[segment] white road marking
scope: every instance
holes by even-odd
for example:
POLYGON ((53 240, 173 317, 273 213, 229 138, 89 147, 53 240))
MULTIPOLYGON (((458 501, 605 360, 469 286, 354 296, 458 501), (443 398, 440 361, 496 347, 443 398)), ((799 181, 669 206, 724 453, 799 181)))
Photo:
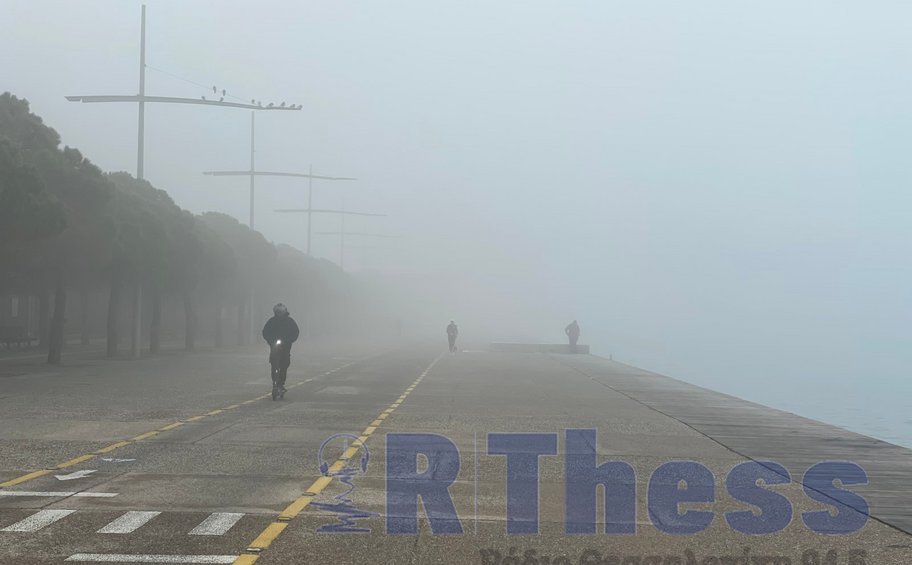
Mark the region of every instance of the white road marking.
POLYGON ((64 475, 55 475, 56 480, 65 481, 77 479, 84 478, 98 471, 97 470, 86 469, 88 470, 81 470, 71 473, 64 475))
POLYGON ((192 530, 188 535, 205 535, 214 536, 223 535, 241 519, 245 515, 242 513, 212 513, 201 523, 192 530))
POLYGON ((146 512, 142 511, 129 511, 97 531, 96 533, 111 534, 124 534, 131 533, 161 513, 157 511, 146 512))
POLYGON ((121 463, 124 462, 133 462, 137 460, 134 458, 103 458, 100 460, 107 462, 121 463))
POLYGON ((105 498, 116 497, 120 493, 94 492, 73 492, 51 491, 12 491, 0 490, 0 497, 4 496, 17 497, 78 497, 95 498, 105 498))
POLYGON ((94 562, 117 563, 154 563, 177 564, 232 564, 239 557, 235 555, 164 555, 142 554, 75 554, 64 560, 71 562, 94 562))
POLYGON ((35 532, 75 512, 75 510, 42 510, 0 531, 7 532, 35 532))

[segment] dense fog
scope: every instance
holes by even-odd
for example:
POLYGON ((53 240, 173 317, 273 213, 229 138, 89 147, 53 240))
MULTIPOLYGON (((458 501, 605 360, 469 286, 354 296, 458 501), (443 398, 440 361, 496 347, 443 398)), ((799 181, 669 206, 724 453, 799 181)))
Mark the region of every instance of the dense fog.
MULTIPOLYGON (((695 2, 266 2, 255 4, 149 0, 148 4, 146 94, 198 98, 226 95, 229 101, 301 104, 301 111, 257 112, 256 169, 358 178, 349 182, 313 181, 313 207, 377 213, 386 217, 347 217, 345 230, 392 237, 349 235, 345 244, 344 284, 358 286, 358 305, 337 311, 348 320, 371 316, 370 332, 443 340, 446 322, 456 319, 466 344, 494 340, 561 341, 565 324, 576 318, 593 352, 786 408, 799 409, 796 398, 813 393, 824 403, 856 396, 861 381, 888 412, 907 415, 910 313, 909 147, 912 118, 908 104, 911 6, 903 2, 695 2)), ((135 171, 137 105, 68 103, 66 95, 137 93, 140 3, 117 1, 51 2, 5 2, 0 89, 30 102, 32 110, 103 172, 135 171)), ((145 178, 192 214, 215 212, 248 221, 248 178, 204 176, 203 171, 250 168, 250 111, 151 103, 146 107, 145 178)), ((274 209, 307 207, 307 179, 269 177, 256 180, 256 229, 271 243, 307 249, 305 216, 275 213, 274 209)), ((311 268, 327 281, 342 280, 340 240, 333 234, 313 235, 311 268)), ((285 300, 300 321, 313 317, 319 298, 272 285, 254 307, 285 300)), ((341 231, 339 216, 314 215, 314 231, 341 231)))

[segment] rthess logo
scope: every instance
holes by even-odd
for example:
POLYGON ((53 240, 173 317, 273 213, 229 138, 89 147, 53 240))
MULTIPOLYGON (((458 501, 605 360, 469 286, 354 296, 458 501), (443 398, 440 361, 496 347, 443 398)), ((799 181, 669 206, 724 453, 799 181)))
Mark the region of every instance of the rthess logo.
MULTIPOLYGON (((448 489, 458 476, 462 460, 456 444, 443 435, 423 433, 390 433, 386 435, 386 529, 389 534, 418 534, 419 499, 422 503, 430 526, 434 534, 463 534, 463 525, 448 489)), ((636 534, 638 480, 633 466, 622 460, 597 461, 595 429, 568 429, 564 431, 565 529, 566 534, 636 534), (604 525, 601 533, 596 530, 598 487, 604 487, 604 525)), ((654 469, 645 484, 649 520, 659 531, 674 535, 694 535, 707 529, 717 517, 714 511, 681 507, 688 504, 711 504, 716 502, 717 477, 709 468, 697 461, 679 460, 666 462, 654 469)), ((506 529, 508 534, 536 534, 539 530, 539 458, 557 455, 558 433, 491 433, 487 435, 487 454, 506 457, 506 529)), ((770 535, 781 531, 793 521, 793 503, 773 488, 793 482, 788 468, 773 461, 746 461, 731 468, 721 482, 730 497, 751 507, 722 514, 731 529, 749 535, 770 535)), ((867 521, 869 508, 865 499, 847 487, 868 484, 867 475, 859 465, 849 461, 821 461, 807 468, 800 481, 805 496, 830 508, 800 513, 804 526, 819 534, 836 535, 847 534, 861 529, 867 521)))

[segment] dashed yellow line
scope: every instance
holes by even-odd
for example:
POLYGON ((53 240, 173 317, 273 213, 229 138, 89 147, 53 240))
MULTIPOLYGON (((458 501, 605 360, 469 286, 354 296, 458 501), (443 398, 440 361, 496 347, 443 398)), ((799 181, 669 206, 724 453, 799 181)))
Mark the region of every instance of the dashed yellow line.
POLYGON ((69 467, 89 460, 94 458, 96 456, 93 454, 87 454, 72 459, 63 463, 59 464, 57 467, 60 469, 69 467))
POLYGON ((0 487, 4 488, 16 485, 51 473, 51 470, 40 470, 0 483, 0 487))
POLYGON ((100 449, 95 452, 95 454, 103 454, 108 453, 115 450, 128 445, 132 442, 128 441, 121 441, 100 449))
MULTIPOLYGON (((259 559, 260 553, 269 547, 287 526, 289 522, 299 515, 311 502, 318 495, 334 480, 332 476, 324 475, 315 480, 302 496, 296 499, 279 514, 274 522, 270 523, 248 547, 245 553, 241 555, 234 561, 232 565, 252 565, 259 559)), ((328 469, 328 473, 335 473, 342 470, 345 466, 358 452, 377 428, 395 409, 401 402, 445 355, 441 354, 432 362, 392 407, 385 410, 366 428, 356 443, 348 447, 339 458, 328 469)))
MULTIPOLYGON (((105 454, 140 441, 153 437, 162 432, 169 431, 188 423, 198 421, 244 405, 253 403, 259 400, 270 398, 272 394, 267 394, 220 409, 216 409, 201 415, 191 417, 167 425, 159 429, 146 432, 136 436, 129 440, 120 441, 87 454, 81 455, 65 462, 46 469, 37 470, 15 478, 0 483, 0 489, 18 485, 23 483, 49 474, 56 470, 76 465, 93 459, 99 455, 105 454)), ((362 360, 356 360, 320 374, 317 378, 329 376, 362 360)), ((310 379, 308 381, 298 382, 291 386, 299 386, 314 379, 310 379)), ((239 561, 239 563, 251 563, 254 561, 239 561)))
POLYGON ((247 551, 252 551, 259 552, 269 547, 269 546, 288 525, 286 522, 273 522, 248 546, 247 551))

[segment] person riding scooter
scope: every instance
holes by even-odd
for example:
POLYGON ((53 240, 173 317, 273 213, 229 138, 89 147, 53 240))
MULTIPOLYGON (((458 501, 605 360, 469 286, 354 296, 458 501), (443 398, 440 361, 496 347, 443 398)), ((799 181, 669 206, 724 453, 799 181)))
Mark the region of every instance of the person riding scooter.
POLYGON ((287 370, 290 365, 290 356, 291 346, 299 338, 299 329, 295 321, 290 317, 287 307, 280 302, 273 307, 274 316, 267 321, 262 331, 263 338, 270 346, 270 363, 272 367, 273 393, 273 400, 278 396, 283 397, 286 390, 284 385, 287 377, 287 370))

